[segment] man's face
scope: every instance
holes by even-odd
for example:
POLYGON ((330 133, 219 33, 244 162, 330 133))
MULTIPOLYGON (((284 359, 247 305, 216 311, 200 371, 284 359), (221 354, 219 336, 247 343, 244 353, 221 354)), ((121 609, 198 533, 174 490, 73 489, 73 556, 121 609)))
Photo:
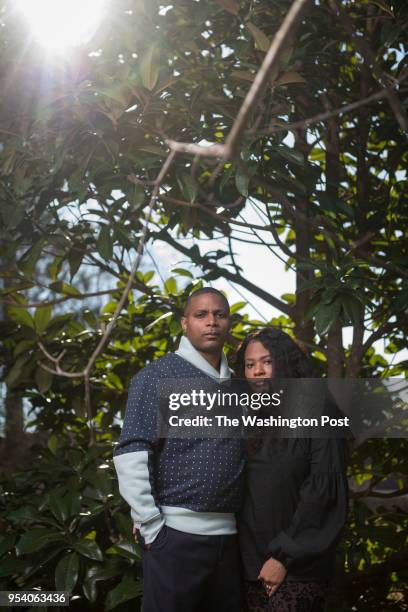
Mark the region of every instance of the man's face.
POLYGON ((224 302, 219 296, 209 293, 205 293, 192 298, 181 320, 183 331, 196 350, 203 353, 219 354, 220 355, 230 327, 229 311, 224 302))

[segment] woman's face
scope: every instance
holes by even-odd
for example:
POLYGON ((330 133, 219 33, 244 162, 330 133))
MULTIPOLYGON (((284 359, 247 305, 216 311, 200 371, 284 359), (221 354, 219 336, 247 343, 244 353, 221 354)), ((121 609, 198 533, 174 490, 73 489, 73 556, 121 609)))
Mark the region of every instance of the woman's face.
POLYGON ((270 353, 260 341, 251 341, 248 345, 245 351, 244 362, 244 369, 245 377, 249 382, 252 389, 258 391, 268 390, 269 384, 268 380, 273 379, 273 361, 270 353))

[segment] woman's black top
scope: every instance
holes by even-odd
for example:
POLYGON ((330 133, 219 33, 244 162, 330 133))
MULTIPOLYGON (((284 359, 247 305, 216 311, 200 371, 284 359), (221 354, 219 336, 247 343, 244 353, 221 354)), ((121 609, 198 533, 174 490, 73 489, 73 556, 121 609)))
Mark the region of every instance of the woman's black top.
POLYGON ((346 444, 343 438, 322 439, 318 438, 283 438, 262 437, 247 440, 246 495, 239 522, 240 543, 246 579, 256 580, 264 562, 272 557, 280 561, 287 569, 286 581, 319 581, 328 579, 334 574, 335 558, 335 548, 346 519, 348 504, 348 492, 346 476, 346 444))

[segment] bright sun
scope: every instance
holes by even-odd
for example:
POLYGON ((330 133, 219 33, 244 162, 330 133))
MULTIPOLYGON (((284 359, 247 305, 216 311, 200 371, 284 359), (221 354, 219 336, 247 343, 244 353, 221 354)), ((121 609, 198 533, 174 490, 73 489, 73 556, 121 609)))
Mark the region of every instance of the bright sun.
POLYGON ((89 39, 96 30, 106 9, 107 0, 15 0, 16 5, 22 12, 28 21, 36 39, 45 46, 56 50, 71 46, 79 45, 89 39))

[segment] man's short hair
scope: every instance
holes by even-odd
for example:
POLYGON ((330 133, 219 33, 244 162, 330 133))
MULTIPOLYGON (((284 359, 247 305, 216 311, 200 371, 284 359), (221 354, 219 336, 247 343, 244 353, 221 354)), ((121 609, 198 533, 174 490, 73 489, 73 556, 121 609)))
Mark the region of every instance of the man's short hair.
POLYGON ((228 300, 222 292, 212 287, 203 287, 191 293, 187 299, 184 309, 183 313, 184 315, 192 301, 195 297, 200 295, 207 294, 212 294, 218 296, 223 302, 228 312, 229 312, 230 308, 228 300))

